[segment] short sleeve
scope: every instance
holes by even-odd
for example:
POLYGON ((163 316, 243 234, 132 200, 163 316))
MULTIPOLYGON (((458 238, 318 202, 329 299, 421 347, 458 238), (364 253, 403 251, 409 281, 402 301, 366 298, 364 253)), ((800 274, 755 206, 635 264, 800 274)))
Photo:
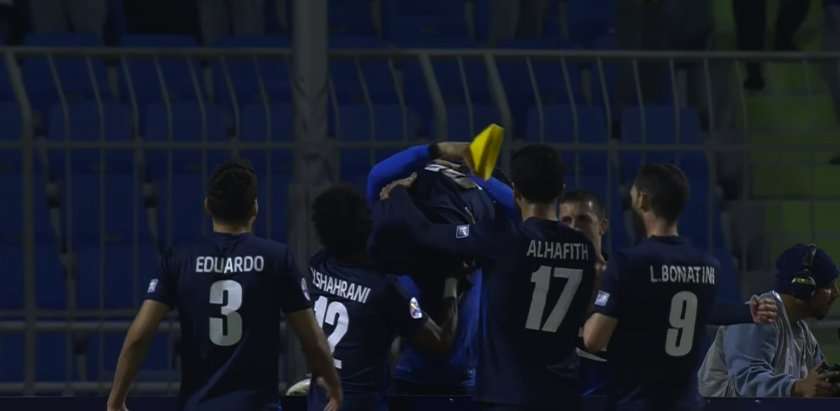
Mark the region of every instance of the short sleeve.
POLYGON ((177 304, 178 267, 174 259, 174 251, 168 250, 162 256, 158 270, 148 283, 146 293, 145 299, 158 301, 167 305, 173 309, 177 304))
POLYGON ((404 289, 400 287, 396 280, 389 278, 385 288, 383 297, 384 301, 384 311, 390 326, 400 335, 407 338, 413 337, 425 324, 428 319, 428 317, 421 307, 417 298, 409 295, 404 289))
POLYGON ((311 306, 306 279, 300 273, 288 248, 286 248, 282 262, 279 267, 278 280, 278 287, 277 294, 279 297, 281 309, 287 314, 311 308, 311 306))
POLYGON ((622 258, 616 255, 616 258, 611 259, 603 276, 601 287, 597 292, 594 303, 594 311, 614 318, 619 318, 619 314, 621 310, 623 288, 620 283, 620 273, 622 269, 622 258))

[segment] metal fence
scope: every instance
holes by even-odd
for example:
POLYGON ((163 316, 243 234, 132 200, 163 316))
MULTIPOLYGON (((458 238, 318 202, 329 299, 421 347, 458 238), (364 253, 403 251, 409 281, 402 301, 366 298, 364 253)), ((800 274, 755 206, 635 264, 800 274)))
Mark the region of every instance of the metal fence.
MULTIPOLYGON (((615 52, 520 50, 431 50, 353 49, 329 51, 329 81, 321 89, 326 105, 305 106, 294 96, 303 86, 290 68, 292 55, 287 49, 105 49, 3 48, 12 99, 20 122, 20 137, 0 139, 1 172, 21 188, 2 198, 7 211, 18 200, 20 215, 4 215, 10 231, 20 230, 20 238, 3 240, 7 257, 21 261, 20 270, 5 275, 21 277, 22 306, 0 309, 0 336, 23 334, 23 352, 0 352, 0 356, 22 356, 23 381, 0 382, 0 393, 106 392, 116 354, 106 350, 106 334, 123 334, 141 297, 151 261, 160 249, 178 239, 182 216, 200 215, 201 190, 212 167, 222 158, 245 157, 260 164, 262 216, 257 231, 268 237, 284 236, 301 257, 316 251, 306 212, 313 196, 326 185, 344 179, 360 185, 368 167, 384 155, 404 147, 444 139, 469 139, 491 119, 507 128, 502 169, 514 148, 535 140, 554 145, 570 157, 569 185, 601 192, 612 219, 609 250, 632 243, 634 233, 623 203, 636 163, 701 157, 700 177, 692 176, 705 225, 686 236, 704 238, 701 244, 710 250, 726 249, 734 255, 744 294, 768 287, 773 255, 784 244, 815 241, 840 254, 840 225, 825 211, 840 204, 840 190, 834 194, 827 155, 840 154, 840 141, 805 136, 835 136, 837 129, 822 76, 840 75, 839 53, 763 53, 615 52), (789 71, 783 78, 787 88, 770 90, 762 97, 743 93, 740 62, 767 61, 770 68, 789 71), (56 332, 63 341, 64 378, 45 380, 38 377, 39 361, 49 361, 38 348, 39 335, 56 332), (110 283, 115 270, 130 276, 130 301, 112 304, 108 296, 120 294, 110 283), (833 116, 790 108, 791 127, 785 130, 778 106, 787 98, 833 116), (42 307, 39 291, 49 287, 64 288, 63 303, 42 307), (128 237, 114 238, 112 215, 125 220, 128 237), (188 175, 186 186, 199 186, 192 197, 178 189, 182 175, 188 175), (97 186, 95 194, 74 198, 87 185, 97 186), (80 243, 99 252, 92 256, 80 256, 80 243), (95 220, 75 221, 78 215, 94 210, 95 220), (156 132, 150 124, 153 113, 162 119, 156 132), (116 242, 125 249, 118 255, 107 252, 116 242), (761 133, 776 136, 763 142, 753 137, 761 133), (130 204, 130 210, 110 208, 113 203, 130 204), (597 154, 593 173, 587 153, 597 154), (639 127, 631 139, 630 119, 639 127), (192 167, 184 170, 183 153, 192 167), (586 186, 594 180, 604 187, 586 186)), ((146 375, 138 390, 171 394, 177 387, 177 325, 173 315, 162 329, 165 366, 146 375)), ((284 359, 287 383, 301 376, 300 359, 291 354, 284 359)), ((835 321, 816 324, 825 345, 831 342, 835 321)), ((206 217, 199 231, 210 230, 206 217)), ((3 262, 10 271, 17 265, 3 262)))

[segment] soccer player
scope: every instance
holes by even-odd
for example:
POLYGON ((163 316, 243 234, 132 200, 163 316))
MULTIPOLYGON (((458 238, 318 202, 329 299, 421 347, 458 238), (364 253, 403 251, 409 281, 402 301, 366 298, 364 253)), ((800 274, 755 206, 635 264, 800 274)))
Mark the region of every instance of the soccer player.
POLYGON ((124 410, 129 387, 161 321, 171 309, 178 309, 183 340, 181 386, 178 401, 178 410, 227 411, 246 411, 276 409, 278 400, 278 368, 281 313, 285 313, 289 325, 299 337, 310 368, 321 378, 328 392, 329 401, 324 410, 338 411, 342 401, 341 387, 324 334, 318 325, 303 288, 303 278, 298 275, 287 245, 259 238, 250 233, 257 211, 257 176, 246 162, 231 161, 218 168, 210 179, 204 204, 213 221, 213 233, 201 241, 173 248, 163 256, 159 274, 150 282, 146 299, 129 330, 120 355, 108 404, 109 411, 124 410))
POLYGON ((645 228, 648 238, 636 246, 617 253, 610 261, 594 304, 595 312, 586 323, 584 329, 584 344, 589 352, 598 352, 609 346, 610 379, 608 383, 610 405, 618 410, 693 410, 703 408, 698 391, 696 371, 703 358, 703 343, 705 326, 711 320, 720 267, 716 259, 690 245, 687 239, 678 235, 677 221, 688 199, 689 185, 683 172, 673 165, 648 165, 641 168, 631 189, 632 209, 645 228))
MULTIPOLYGON (((370 212, 364 197, 349 187, 335 186, 318 196, 313 203, 313 222, 324 249, 312 258, 310 264, 309 293, 313 299, 317 321, 329 335, 328 339, 345 393, 343 411, 376 411, 387 410, 385 395, 389 370, 388 358, 394 337, 401 336, 412 341, 413 345, 438 355, 448 352, 457 324, 456 278, 447 279, 441 298, 446 309, 441 327, 422 311, 416 298, 408 297, 397 283, 396 277, 383 274, 368 257, 366 248, 372 225, 370 212)), ((323 410, 327 399, 322 390, 312 384, 309 394, 309 410, 323 410)))
MULTIPOLYGON (((393 372, 392 392, 399 395, 457 395, 472 394, 475 382, 475 365, 477 361, 477 337, 482 273, 462 258, 449 256, 431 249, 408 247, 389 247, 385 253, 372 255, 376 261, 385 265, 390 271, 407 274, 400 277, 400 283, 408 293, 417 298, 431 316, 442 323, 441 313, 448 313, 448 307, 441 299, 441 290, 447 277, 458 278, 458 329, 450 351, 444 355, 434 354, 415 346, 411 340, 401 340, 401 350, 393 372)), ((490 218, 496 213, 489 197, 463 165, 468 148, 468 143, 439 142, 405 149, 376 164, 369 173, 367 184, 367 200, 372 204, 377 201, 381 190, 386 184, 415 172, 419 176, 411 192, 412 197, 426 217, 434 221, 456 224, 466 224, 490 218)), ((403 244, 402 239, 396 238, 393 245, 403 244)))
POLYGON ((556 410, 559 406, 571 410, 580 408, 576 343, 579 330, 591 300, 594 280, 594 247, 580 232, 557 223, 555 203, 563 191, 563 166, 556 151, 547 146, 533 145, 522 148, 511 157, 511 173, 514 199, 521 212, 521 221, 499 217, 469 225, 433 224, 415 206, 405 187, 413 183, 415 176, 394 182, 381 191, 382 200, 375 205, 375 226, 370 247, 387 247, 389 238, 401 237, 413 244, 466 258, 475 258, 483 271, 479 356, 475 397, 485 410, 556 410))

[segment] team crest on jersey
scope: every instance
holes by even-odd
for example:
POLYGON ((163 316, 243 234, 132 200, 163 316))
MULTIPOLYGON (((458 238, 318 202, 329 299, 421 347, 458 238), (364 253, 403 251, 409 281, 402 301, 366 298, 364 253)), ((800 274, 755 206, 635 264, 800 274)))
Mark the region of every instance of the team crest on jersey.
POLYGON ((153 293, 156 291, 158 283, 158 279, 152 279, 149 284, 147 291, 149 293, 153 293))
POLYGON ((595 300, 595 305, 603 307, 607 305, 610 296, 609 292, 599 291, 595 300))
POLYGON ((470 226, 468 225, 458 225, 456 229, 456 238, 461 239, 469 237, 470 233, 470 226))
POLYGON ((301 278, 301 289, 303 293, 303 294, 308 301, 311 301, 310 295, 308 291, 308 288, 307 283, 305 278, 301 278))
POLYGON ((420 319, 423 317, 423 313, 421 309, 418 300, 415 298, 413 296, 410 300, 409 308, 410 310, 410 316, 414 319, 420 319))

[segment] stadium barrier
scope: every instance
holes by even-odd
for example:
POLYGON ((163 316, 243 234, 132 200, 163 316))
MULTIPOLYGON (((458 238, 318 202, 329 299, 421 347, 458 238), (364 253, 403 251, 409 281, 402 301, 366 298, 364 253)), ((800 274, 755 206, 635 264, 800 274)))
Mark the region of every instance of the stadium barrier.
MULTIPOLYGON (((0 336, 21 336, 23 380, 0 382, 1 393, 105 393, 115 358, 106 358, 106 334, 124 332, 143 291, 149 265, 144 250, 156 251, 179 238, 180 198, 194 193, 197 206, 208 172, 220 158, 240 156, 256 160, 266 180, 260 228, 267 237, 282 235, 305 256, 315 251, 306 225, 310 191, 341 178, 361 185, 366 167, 393 150, 438 139, 472 137, 487 121, 498 121, 509 133, 502 165, 513 149, 528 142, 547 142, 570 156, 570 186, 593 189, 604 196, 613 224, 608 250, 633 242, 632 227, 623 202, 635 165, 648 160, 700 158, 697 189, 703 200, 691 230, 709 250, 733 250, 739 257, 732 270, 744 273, 772 265, 772 252, 754 249, 758 236, 767 250, 777 251, 779 244, 808 241, 838 245, 836 225, 817 225, 817 216, 840 201, 831 188, 836 172, 823 166, 826 155, 840 153, 840 141, 822 137, 835 131, 824 116, 825 95, 815 74, 824 66, 838 67, 839 53, 642 52, 510 49, 397 50, 391 49, 337 49, 329 51, 331 72, 323 115, 313 115, 295 101, 288 48, 193 49, 67 48, 2 48, 8 81, 0 96, 14 101, 1 109, 17 135, 0 137, 0 171, 5 182, 19 188, 20 204, 4 208, 8 230, 21 235, 1 239, 23 257, 18 281, 24 293, 20 306, 0 306, 0 336), (758 60, 781 66, 796 93, 789 126, 781 130, 800 139, 757 141, 748 136, 779 131, 778 106, 742 93, 740 62, 758 60), (735 238, 720 210, 718 182, 728 174, 740 186, 736 202, 746 220, 758 209, 783 223, 755 237, 735 238), (38 340, 46 333, 60 334, 62 378, 39 378, 38 340), (329 140, 308 139, 307 124, 305 118, 327 118, 329 140), (126 263, 131 292, 121 294, 111 284, 115 263, 126 263), (114 239, 112 215, 125 219, 127 238, 114 239), (325 163, 323 174, 304 172, 299 163, 325 163), (801 190, 791 193, 772 190, 779 185, 799 185, 801 190), (189 175, 190 193, 178 192, 183 175, 189 175), (623 97, 622 79, 631 82, 629 101, 623 97), (649 72, 660 73, 662 84, 652 87, 649 72), (125 247, 120 255, 106 252, 116 242, 125 247), (190 169, 179 168, 181 155, 189 158, 190 169), (99 253, 82 256, 81 243, 99 253), (616 124, 621 124, 622 143, 616 142, 616 124), (100 164, 78 171, 77 165, 87 162, 100 164), (646 94, 648 88, 661 91, 656 97, 646 94), (95 218, 78 218, 93 209, 95 218), (130 204, 128 212, 111 204, 130 204), (50 269, 64 274, 44 277, 50 269), (788 215, 804 214, 791 222, 788 215)), ((162 330, 164 367, 156 373, 167 378, 140 385, 140 392, 172 394, 175 386, 177 327, 173 316, 162 330)), ((202 233, 208 229, 197 207, 190 211, 202 233)), ((751 278, 743 284, 758 290, 768 281, 751 278)), ((814 324, 823 329, 838 327, 835 321, 814 324)), ((294 381, 301 376, 293 372, 283 380, 294 381)))

